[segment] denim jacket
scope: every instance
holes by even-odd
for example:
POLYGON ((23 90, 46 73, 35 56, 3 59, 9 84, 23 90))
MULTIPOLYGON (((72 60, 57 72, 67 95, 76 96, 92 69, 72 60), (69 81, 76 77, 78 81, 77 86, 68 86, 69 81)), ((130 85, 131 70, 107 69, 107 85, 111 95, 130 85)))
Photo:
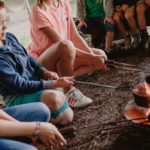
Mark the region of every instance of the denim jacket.
MULTIPOLYGON (((77 0, 77 16, 81 19, 86 19, 87 13, 86 7, 85 0, 77 0)), ((105 16, 108 17, 112 17, 113 11, 113 0, 103 0, 103 7, 105 12, 105 16)))

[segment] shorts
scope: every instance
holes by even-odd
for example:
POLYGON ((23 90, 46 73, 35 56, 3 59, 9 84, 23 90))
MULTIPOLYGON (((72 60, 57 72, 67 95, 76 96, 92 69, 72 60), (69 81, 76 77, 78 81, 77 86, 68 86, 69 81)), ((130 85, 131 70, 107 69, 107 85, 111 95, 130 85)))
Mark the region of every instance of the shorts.
POLYGON ((114 31, 114 24, 108 22, 107 21, 104 25, 106 31, 114 31))
POLYGON ((103 42, 106 34, 106 32, 110 31, 114 31, 114 25, 110 23, 105 23, 104 25, 104 17, 91 17, 93 18, 88 18, 85 20, 87 24, 87 28, 81 28, 81 31, 85 34, 90 34, 92 37, 92 42, 95 47, 99 46, 100 42, 103 42))
POLYGON ((126 13, 129 13, 135 15, 135 6, 133 6, 129 7, 126 11, 126 13))
POLYGON ((5 106, 7 107, 19 105, 24 104, 36 102, 40 102, 41 96, 44 90, 42 90, 37 92, 26 94, 18 94, 13 96, 9 99, 5 101, 5 106))
MULTIPOLYGON (((18 94, 12 97, 8 100, 5 102, 5 107, 9 107, 17 105, 25 104, 30 103, 40 102, 41 100, 41 96, 44 91, 45 90, 43 90, 29 94, 18 94)), ((52 118, 56 118, 64 111, 69 108, 69 107, 68 103, 64 102, 64 103, 59 109, 54 112, 51 112, 51 116, 52 118)))
POLYGON ((94 17, 96 18, 91 18, 87 19, 87 24, 88 26, 92 26, 93 24, 93 28, 97 29, 95 28, 96 26, 96 24, 98 28, 103 27, 107 33, 107 31, 113 31, 114 29, 114 24, 108 22, 104 23, 104 21, 105 17, 94 17))
MULTIPOLYGON (((134 17, 135 15, 135 6, 132 6, 128 8, 125 13, 133 14, 134 17)), ((124 18, 124 14, 121 10, 121 12, 115 11, 113 15, 113 17, 118 16, 123 20, 124 18)))

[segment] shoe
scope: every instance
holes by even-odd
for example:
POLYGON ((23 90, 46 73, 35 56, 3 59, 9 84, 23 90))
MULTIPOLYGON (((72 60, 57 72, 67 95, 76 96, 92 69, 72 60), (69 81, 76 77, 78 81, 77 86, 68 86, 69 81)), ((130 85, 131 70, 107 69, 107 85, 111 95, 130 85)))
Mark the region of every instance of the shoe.
POLYGON ((133 33, 132 38, 131 44, 134 49, 138 47, 139 46, 141 42, 141 38, 140 34, 134 34, 133 33))
POLYGON ((124 49, 127 50, 131 49, 132 48, 131 41, 132 41, 132 37, 129 35, 127 35, 124 40, 124 49))
POLYGON ((65 96, 66 96, 66 101, 68 102, 69 106, 71 106, 73 108, 79 108, 87 106, 91 104, 92 103, 94 102, 89 98, 83 95, 77 88, 74 87, 68 91, 65 96))
POLYGON ((143 36, 141 44, 141 47, 146 50, 147 49, 149 48, 150 42, 150 36, 146 35, 144 36, 143 36))
POLYGON ((149 48, 150 44, 150 36, 147 36, 145 40, 144 48, 147 49, 149 48))
POLYGON ((147 30, 143 31, 141 33, 141 42, 140 47, 145 50, 149 48, 150 42, 150 36, 148 34, 147 30))
POLYGON ((120 50, 124 47, 125 39, 120 39, 118 40, 114 40, 112 43, 112 48, 115 52, 115 50, 120 50))

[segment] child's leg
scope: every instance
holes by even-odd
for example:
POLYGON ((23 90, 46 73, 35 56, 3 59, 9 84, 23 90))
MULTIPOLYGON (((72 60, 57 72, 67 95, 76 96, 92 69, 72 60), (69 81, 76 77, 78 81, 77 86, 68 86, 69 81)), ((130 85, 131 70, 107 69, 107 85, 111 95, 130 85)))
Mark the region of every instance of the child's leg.
POLYGON ((118 12, 120 13, 116 12, 113 16, 113 18, 118 28, 118 29, 123 37, 124 37, 125 41, 124 45, 125 43, 124 49, 127 50, 132 48, 131 42, 131 38, 128 32, 125 27, 125 26, 122 21, 124 18, 123 13, 118 12))
POLYGON ((40 102, 34 102, 36 103, 23 104, 15 106, 5 108, 4 111, 12 117, 20 121, 30 122, 31 121, 35 121, 48 122, 50 119, 50 115, 51 113, 47 106, 40 102))
POLYGON ((129 7, 126 11, 124 17, 125 15, 125 18, 128 22, 130 28, 132 32, 136 33, 138 29, 135 18, 134 19, 135 13, 135 6, 131 6, 133 7, 129 7))
POLYGON ((143 1, 141 0, 137 3, 136 9, 137 15, 138 25, 140 30, 141 36, 141 48, 148 49, 150 41, 150 38, 146 29, 147 23, 145 13, 148 8, 148 7, 145 3, 149 1, 145 1, 145 2, 144 4, 144 0, 143 1))
POLYGON ((46 68, 51 71, 57 72, 59 75, 60 76, 72 76, 73 74, 73 69, 74 63, 76 52, 76 50, 72 42, 68 40, 62 40, 64 41, 60 41, 54 44, 44 52, 41 54, 38 60, 40 64, 41 64, 46 68))
MULTIPOLYGON (((145 0, 145 3, 147 6, 150 7, 150 0, 145 0)), ((142 1, 142 0, 141 0, 142 1)), ((144 1, 144 0, 143 0, 144 1)))
POLYGON ((147 7, 144 2, 139 2, 138 4, 137 2, 136 11, 137 15, 138 25, 140 30, 145 30, 146 28, 147 22, 146 21, 145 12, 147 8, 147 7))
POLYGON ((114 31, 113 30, 111 31, 110 29, 109 32, 108 30, 106 34, 105 45, 105 49, 106 51, 110 51, 111 47, 114 37, 114 31))
POLYGON ((37 148, 33 146, 22 142, 16 141, 9 139, 0 139, 0 149, 3 150, 37 150, 37 148))
POLYGON ((132 39, 131 43, 133 48, 137 48, 138 47, 140 42, 141 42, 140 32, 139 31, 135 17, 135 6, 133 6, 128 9, 127 10, 125 13, 125 17, 128 22, 128 24, 132 32, 131 35, 132 35, 132 39))
MULTIPOLYGON (((50 110, 51 112, 51 119, 50 121, 53 123, 65 125, 71 122, 73 118, 73 112, 72 110, 65 101, 65 96, 62 92, 54 90, 49 89, 45 90, 27 94, 21 94, 15 95, 5 103, 7 107, 18 105, 30 103, 37 102, 42 102, 46 104, 50 110)), ((24 114, 24 115, 28 113, 29 114, 30 112, 30 115, 27 115, 28 117, 26 120, 31 118, 33 119, 36 117, 38 117, 37 121, 38 119, 40 122, 39 118, 43 118, 41 119, 47 118, 46 121, 48 121, 49 119, 49 115, 48 118, 43 116, 42 114, 49 113, 50 113, 46 106, 43 106, 33 107, 33 103, 28 105, 32 105, 32 110, 29 111, 24 114), (41 109, 41 114, 35 113, 33 113, 33 111, 38 110, 41 109), (43 109, 43 113, 42 112, 43 109), (32 116, 31 114, 32 112, 32 116)), ((21 118, 24 116, 18 116, 17 120, 25 120, 24 118, 21 118)), ((9 115, 10 109, 9 107, 9 112, 6 108, 5 110, 9 115)), ((15 116, 12 116, 13 113, 11 113, 12 118, 13 117, 16 118, 15 116)), ((39 104, 41 103, 37 104, 35 105, 41 105, 39 104)), ((19 107, 23 107, 25 106, 21 106, 19 107)), ((16 113, 19 114, 21 113, 16 113)), ((19 112, 19 109, 18 110, 19 112)))
POLYGON ((123 19, 123 14, 120 12, 115 12, 113 16, 113 20, 115 21, 115 25, 116 24, 119 31, 124 38, 127 34, 127 31, 122 21, 123 19))

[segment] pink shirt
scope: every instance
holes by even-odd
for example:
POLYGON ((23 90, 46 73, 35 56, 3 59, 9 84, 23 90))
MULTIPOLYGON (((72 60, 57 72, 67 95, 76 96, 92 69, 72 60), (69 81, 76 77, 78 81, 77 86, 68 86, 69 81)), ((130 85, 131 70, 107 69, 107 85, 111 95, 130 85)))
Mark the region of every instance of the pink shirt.
POLYGON ((33 9, 32 13, 30 17, 31 25, 31 35, 32 41, 29 46, 29 53, 33 56, 37 58, 41 55, 42 51, 43 52, 49 47, 53 44, 52 42, 40 29, 44 27, 51 26, 61 37, 61 38, 65 40, 66 39, 70 40, 70 8, 68 0, 65 0, 64 5, 63 7, 60 3, 58 8, 50 8, 47 10, 46 11, 42 9, 37 5, 34 6, 33 9))

